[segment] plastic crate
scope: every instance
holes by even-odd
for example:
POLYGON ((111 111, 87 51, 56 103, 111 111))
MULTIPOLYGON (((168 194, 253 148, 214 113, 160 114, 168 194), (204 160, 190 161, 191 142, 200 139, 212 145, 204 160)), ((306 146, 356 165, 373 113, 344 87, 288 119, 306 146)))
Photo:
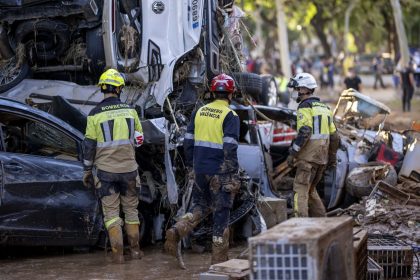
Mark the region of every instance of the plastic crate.
MULTIPOLYGON (((372 259, 373 258, 368 257, 367 270, 367 275, 366 280, 384 280, 383 270, 381 266, 372 259)), ((363 279, 365 278, 360 278, 363 279)))
POLYGON ((368 240, 368 255, 383 268, 384 275, 384 279, 412 279, 413 250, 410 246, 403 243, 392 236, 374 235, 369 235, 368 240))

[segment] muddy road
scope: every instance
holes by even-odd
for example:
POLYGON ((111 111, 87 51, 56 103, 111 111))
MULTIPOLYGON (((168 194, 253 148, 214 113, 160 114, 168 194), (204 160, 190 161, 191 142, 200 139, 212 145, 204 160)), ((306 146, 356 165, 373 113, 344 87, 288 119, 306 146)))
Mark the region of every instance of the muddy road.
MULTIPOLYGON (((66 248, 50 248, 46 249, 40 248, 21 247, 9 248, 0 248, 0 280, 21 280, 25 279, 38 280, 56 279, 60 280, 75 279, 81 280, 88 279, 198 279, 200 273, 207 271, 210 265, 211 253, 205 253, 199 254, 188 250, 184 255, 185 262, 187 266, 187 270, 178 269, 175 259, 161 251, 164 246, 160 245, 150 246, 144 249, 145 257, 140 260, 130 260, 121 265, 112 264, 109 260, 110 258, 110 252, 106 255, 104 250, 100 249, 95 249, 90 252, 79 252, 66 248)), ((246 245, 233 247, 230 251, 230 257, 234 257, 244 250, 246 245)))

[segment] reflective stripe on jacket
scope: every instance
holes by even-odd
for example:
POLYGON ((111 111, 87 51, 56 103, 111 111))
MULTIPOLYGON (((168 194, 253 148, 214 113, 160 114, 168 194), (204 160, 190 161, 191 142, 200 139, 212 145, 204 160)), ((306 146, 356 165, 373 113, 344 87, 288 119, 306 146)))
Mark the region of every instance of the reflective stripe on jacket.
POLYGON ((194 169, 197 174, 206 174, 210 175, 237 172, 238 168, 237 150, 239 135, 239 118, 234 111, 229 108, 227 101, 218 99, 198 109, 192 116, 191 121, 188 126, 184 142, 185 153, 188 166, 194 166, 194 169))
POLYGON ((134 140, 134 131, 142 132, 142 128, 136 111, 130 106, 122 102, 117 97, 111 97, 105 99, 92 110, 88 117, 85 138, 83 145, 84 151, 84 164, 86 168, 95 164, 98 169, 108 172, 115 173, 122 173, 131 172, 137 169, 137 163, 135 159, 134 140))
POLYGON ((294 144, 293 145, 293 149, 298 152, 297 158, 312 162, 319 164, 326 164, 328 160, 328 151, 330 135, 336 132, 336 128, 334 124, 332 113, 328 106, 321 102, 320 102, 319 98, 312 97, 305 100, 299 104, 297 112, 297 125, 298 135, 294 144), (305 131, 310 133, 304 133, 305 131))

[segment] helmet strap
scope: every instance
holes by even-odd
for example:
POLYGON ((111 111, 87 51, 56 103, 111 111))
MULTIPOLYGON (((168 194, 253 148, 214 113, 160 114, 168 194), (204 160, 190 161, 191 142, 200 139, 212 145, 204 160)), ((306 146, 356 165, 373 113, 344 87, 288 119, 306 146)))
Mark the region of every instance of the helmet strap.
POLYGON ((119 97, 121 93, 122 89, 122 87, 121 86, 117 87, 112 85, 104 84, 102 84, 101 87, 101 92, 105 94, 114 94, 118 96, 119 97))
POLYGON ((306 96, 311 95, 314 93, 314 89, 311 89, 310 92, 306 93, 298 93, 298 97, 296 98, 296 102, 299 103, 304 100, 301 99, 303 98, 302 97, 306 96))

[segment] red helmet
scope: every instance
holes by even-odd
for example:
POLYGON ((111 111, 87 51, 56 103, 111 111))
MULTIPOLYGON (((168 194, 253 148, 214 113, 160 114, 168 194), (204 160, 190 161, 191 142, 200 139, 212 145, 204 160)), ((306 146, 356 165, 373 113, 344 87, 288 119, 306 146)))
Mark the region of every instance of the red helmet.
POLYGON ((219 74, 212 79, 211 86, 211 92, 222 92, 233 93, 235 90, 235 83, 233 79, 233 78, 228 75, 224 74, 219 74))

